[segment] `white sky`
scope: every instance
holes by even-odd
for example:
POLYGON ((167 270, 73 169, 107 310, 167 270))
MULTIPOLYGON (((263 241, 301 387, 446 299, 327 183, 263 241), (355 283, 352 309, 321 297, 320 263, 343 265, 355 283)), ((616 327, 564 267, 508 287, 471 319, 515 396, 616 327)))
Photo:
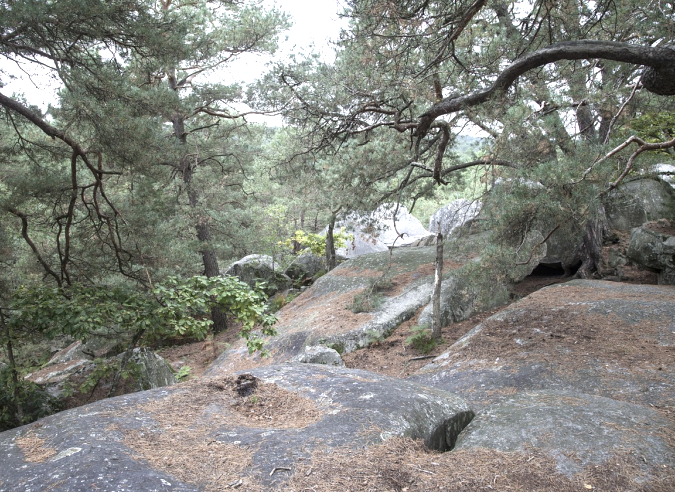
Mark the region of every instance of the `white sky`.
MULTIPOLYGON (((341 27, 346 26, 346 22, 338 18, 337 14, 341 9, 340 0, 264 0, 262 4, 268 7, 276 4, 279 9, 289 14, 292 18, 293 26, 280 36, 280 48, 274 58, 285 59, 292 53, 310 52, 313 46, 315 51, 321 52, 324 58, 330 59, 331 55, 328 41, 338 39, 341 27)), ((55 94, 60 86, 59 82, 45 70, 35 66, 26 65, 23 72, 13 64, 0 60, 0 66, 17 78, 9 80, 5 77, 0 80, 1 90, 5 95, 24 94, 29 104, 38 106, 46 111, 48 105, 56 100, 55 94)), ((222 73, 227 82, 243 81, 250 82, 265 72, 265 65, 271 61, 271 57, 246 56, 227 66, 222 73)))

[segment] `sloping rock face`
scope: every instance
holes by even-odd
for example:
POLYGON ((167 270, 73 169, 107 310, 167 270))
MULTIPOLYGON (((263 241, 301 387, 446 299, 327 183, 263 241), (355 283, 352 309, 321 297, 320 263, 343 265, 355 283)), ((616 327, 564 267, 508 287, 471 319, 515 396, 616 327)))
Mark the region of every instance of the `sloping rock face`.
POLYGON ((37 423, 0 434, 0 450, 3 460, 0 470, 0 491, 160 491, 223 490, 243 486, 242 490, 266 490, 283 485, 299 462, 309 459, 313 451, 321 448, 364 447, 380 443, 393 436, 420 438, 433 448, 447 451, 474 415, 465 402, 455 395, 364 371, 305 364, 288 364, 257 369, 243 375, 205 380, 104 400, 46 418, 37 423))
MULTIPOLYGON (((386 337, 401 323, 416 316, 421 309, 429 305, 433 284, 436 247, 395 249, 391 252, 364 255, 345 262, 316 282, 291 303, 280 311, 280 319, 276 326, 278 335, 267 342, 266 348, 270 353, 270 357, 262 358, 258 354, 250 355, 241 341, 222 354, 205 373, 212 376, 230 371, 286 361, 303 353, 308 346, 322 345, 334 349, 341 354, 368 346, 375 340, 386 337), (351 308, 360 297, 372 291, 372 298, 381 301, 373 303, 369 312, 354 313, 351 308), (372 288, 375 281, 384 286, 372 288)), ((481 285, 473 284, 463 273, 462 267, 475 260, 470 255, 452 254, 445 255, 444 267, 443 296, 449 302, 444 302, 442 317, 446 323, 460 321, 478 312, 507 302, 509 294, 505 285, 492 280, 481 285)), ((519 267, 526 276, 532 270, 540 258, 533 257, 530 264, 519 267)), ((477 245, 471 254, 476 255, 477 245)))
POLYGON ((431 217, 429 223, 429 231, 436 234, 439 230, 445 238, 452 234, 454 230, 464 225, 469 221, 473 220, 480 212, 482 204, 478 201, 472 201, 465 199, 458 199, 446 205, 435 212, 431 217))
POLYGON ((489 449, 501 452, 542 453, 555 461, 560 472, 570 475, 599 464, 628 463, 633 479, 643 480, 675 465, 673 410, 675 400, 675 287, 576 280, 540 290, 481 323, 410 380, 462 395, 479 413, 458 439, 457 450, 489 449))
POLYGON ((675 366, 671 363, 675 350, 675 287, 667 286, 625 284, 605 281, 575 280, 567 283, 551 286, 534 293, 481 323, 468 333, 411 379, 421 383, 461 394, 477 408, 482 408, 519 391, 556 390, 581 392, 660 408, 675 403, 675 366))
POLYGON ((455 449, 463 451, 490 449, 502 452, 512 452, 531 453, 535 450, 546 453, 555 459, 558 470, 567 475, 579 474, 591 466, 604 465, 627 451, 640 463, 640 472, 648 476, 650 471, 670 467, 675 463, 675 449, 669 435, 674 429, 673 423, 653 409, 607 398, 572 392, 540 391, 519 393, 489 407, 473 420, 460 436, 455 449))

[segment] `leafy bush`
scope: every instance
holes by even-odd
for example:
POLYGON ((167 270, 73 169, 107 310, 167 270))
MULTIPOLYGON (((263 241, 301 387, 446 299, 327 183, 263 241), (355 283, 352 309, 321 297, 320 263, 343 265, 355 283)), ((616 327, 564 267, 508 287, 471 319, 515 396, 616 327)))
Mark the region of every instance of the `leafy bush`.
MULTIPOLYGON (((308 233, 301 230, 297 230, 292 237, 286 240, 283 244, 292 249, 293 242, 296 242, 315 255, 320 257, 324 257, 326 253, 326 236, 324 235, 313 233, 308 233)), ((341 248, 345 246, 347 240, 353 240, 353 235, 345 233, 345 229, 343 226, 338 232, 334 232, 333 236, 335 248, 341 248)))
POLYGON ((382 295, 371 290, 366 290, 366 291, 355 295, 351 303, 346 307, 356 314, 373 311, 383 304, 384 300, 382 295))
POLYGON ((144 334, 151 338, 160 338, 172 335, 188 335, 200 339, 205 337, 213 323, 209 318, 211 308, 216 306, 234 315, 235 319, 242 323, 241 336, 245 338, 250 352, 262 349, 262 339, 253 329, 259 325, 261 335, 275 335, 274 325, 276 317, 265 312, 266 295, 259 289, 253 289, 236 277, 224 276, 208 278, 204 276, 196 276, 186 279, 171 277, 150 292, 140 292, 136 290, 76 284, 66 289, 42 286, 34 288, 20 288, 15 294, 12 304, 12 317, 8 320, 13 332, 20 333, 25 329, 35 329, 51 338, 60 334, 66 334, 78 339, 84 339, 96 329, 102 326, 119 326, 135 334, 144 334))

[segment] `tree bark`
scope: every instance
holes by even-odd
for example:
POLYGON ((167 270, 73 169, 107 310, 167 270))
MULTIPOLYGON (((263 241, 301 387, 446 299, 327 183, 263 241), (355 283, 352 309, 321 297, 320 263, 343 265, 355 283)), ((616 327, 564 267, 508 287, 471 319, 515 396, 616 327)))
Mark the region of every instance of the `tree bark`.
POLYGON ((435 340, 440 341, 441 337, 441 292, 442 282, 443 260, 443 236, 439 229, 436 238, 436 243, 435 278, 432 296, 432 328, 431 326, 432 338, 435 340))
POLYGON ((336 220, 336 214, 332 214, 330 221, 328 225, 328 229, 326 235, 326 263, 327 271, 330 271, 336 267, 336 254, 334 244, 334 228, 336 220))
POLYGON ((0 314, 0 322, 4 329, 6 340, 6 348, 10 371, 11 371, 12 393, 16 407, 16 417, 18 422, 22 423, 24 415, 23 408, 21 404, 19 385, 18 373, 14 356, 10 331, 4 320, 4 315, 0 314))
MULTIPOLYGON (((197 222, 195 225, 198 241, 200 242, 200 251, 204 268, 204 275, 210 278, 220 275, 219 265, 216 254, 211 244, 212 238, 208 218, 199 207, 199 196, 198 192, 193 185, 193 177, 194 167, 187 156, 183 156, 180 168, 182 179, 187 191, 188 201, 190 207, 197 215, 197 222)), ((219 333, 227 330, 227 321, 225 313, 218 307, 211 308, 211 318, 213 322, 213 329, 214 333, 219 333)), ((173 118, 172 122, 175 135, 183 145, 187 145, 184 118, 178 115, 173 118)))

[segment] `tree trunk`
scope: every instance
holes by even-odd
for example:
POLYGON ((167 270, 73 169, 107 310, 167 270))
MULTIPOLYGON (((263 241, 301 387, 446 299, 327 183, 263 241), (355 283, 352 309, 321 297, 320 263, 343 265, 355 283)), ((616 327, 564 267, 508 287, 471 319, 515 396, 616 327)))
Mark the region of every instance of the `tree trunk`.
POLYGON ((12 393, 15 405, 16 405, 16 417, 18 422, 22 424, 24 415, 19 392, 19 386, 18 373, 14 356, 10 331, 4 320, 4 316, 0 312, 0 322, 4 329, 6 340, 6 348, 10 371, 11 371, 12 393))
POLYGON ((334 228, 336 220, 336 214, 333 214, 328 225, 328 228, 326 236, 326 266, 328 271, 330 271, 336 267, 336 254, 334 244, 334 228))
POLYGON ((437 245, 435 265, 435 278, 432 296, 432 328, 431 326, 432 338, 435 340, 440 341, 441 337, 441 302, 440 302, 442 282, 443 260, 443 236, 439 229, 436 237, 437 245))
MULTIPOLYGON (((200 250, 204 267, 204 275, 210 278, 220 275, 219 265, 216 254, 211 244, 212 238, 208 218, 204 212, 199 208, 199 195, 197 191, 193 186, 193 175, 194 169, 188 157, 183 157, 180 168, 182 179, 187 191, 188 201, 191 208, 196 212, 197 220, 195 227, 200 245, 200 250)), ((218 307, 211 308, 211 316, 213 323, 213 331, 217 334, 227 329, 227 322, 225 313, 218 307)), ((176 116, 172 121, 175 135, 183 145, 187 144, 184 125, 184 119, 180 116, 176 116)))
POLYGON ((590 218, 586 223, 583 236, 582 241, 578 248, 577 259, 582 263, 575 275, 580 278, 590 278, 595 273, 602 278, 602 246, 606 220, 604 208, 601 204, 594 217, 590 218))

